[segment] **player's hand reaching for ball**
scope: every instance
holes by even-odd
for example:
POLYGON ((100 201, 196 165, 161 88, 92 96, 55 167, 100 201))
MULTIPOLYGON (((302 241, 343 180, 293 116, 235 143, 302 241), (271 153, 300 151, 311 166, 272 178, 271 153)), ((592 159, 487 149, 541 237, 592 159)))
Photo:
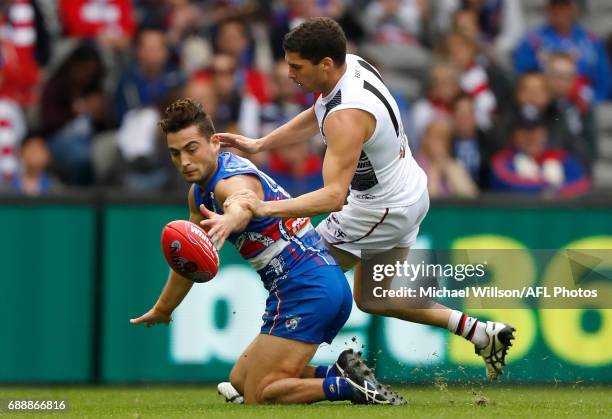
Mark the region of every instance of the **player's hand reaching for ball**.
POLYGON ((144 323, 147 328, 159 323, 169 324, 171 320, 171 316, 159 310, 155 307, 154 307, 141 316, 134 319, 130 319, 130 323, 135 325, 144 323))
POLYGON ((261 217, 266 215, 262 213, 261 206, 262 202, 259 198, 255 192, 249 189, 242 189, 228 197, 224 203, 224 208, 237 204, 242 206, 248 209, 252 213, 254 217, 261 217))
POLYGON ((227 238, 236 227, 236 222, 230 217, 226 215, 221 215, 209 210, 202 204, 199 209, 201 213, 206 219, 200 222, 200 225, 205 229, 212 240, 216 245, 219 251, 227 238))
POLYGON ((218 138, 221 146, 224 147, 232 147, 237 149, 243 152, 251 154, 255 154, 259 152, 259 148, 260 144, 259 140, 250 138, 240 135, 228 133, 217 133, 212 136, 218 138))

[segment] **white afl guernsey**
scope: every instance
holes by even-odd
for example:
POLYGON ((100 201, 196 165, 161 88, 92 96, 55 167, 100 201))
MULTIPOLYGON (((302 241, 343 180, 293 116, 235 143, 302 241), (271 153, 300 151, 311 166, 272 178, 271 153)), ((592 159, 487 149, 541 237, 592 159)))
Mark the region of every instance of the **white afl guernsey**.
POLYGON ((413 158, 404 131, 398 106, 375 68, 357 55, 346 54, 346 71, 331 92, 325 97, 320 96, 316 101, 314 107, 321 132, 325 139, 325 119, 334 112, 345 109, 354 108, 363 110, 373 115, 376 120, 376 128, 371 137, 363 144, 360 159, 350 186, 349 205, 367 208, 386 208, 405 207, 414 204, 423 194, 427 187, 426 175, 413 158))

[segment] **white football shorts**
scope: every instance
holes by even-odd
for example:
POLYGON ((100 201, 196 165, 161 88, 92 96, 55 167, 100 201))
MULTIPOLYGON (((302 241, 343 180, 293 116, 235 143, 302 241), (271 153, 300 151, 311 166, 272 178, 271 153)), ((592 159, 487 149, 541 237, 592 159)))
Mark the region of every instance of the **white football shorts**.
POLYGON ((403 248, 410 247, 415 244, 420 224, 427 214, 429 207, 429 196, 426 190, 414 204, 404 207, 382 208, 367 208, 348 205, 344 206, 341 211, 332 213, 317 226, 318 233, 330 244, 361 258, 361 250, 387 250, 398 247, 403 248))

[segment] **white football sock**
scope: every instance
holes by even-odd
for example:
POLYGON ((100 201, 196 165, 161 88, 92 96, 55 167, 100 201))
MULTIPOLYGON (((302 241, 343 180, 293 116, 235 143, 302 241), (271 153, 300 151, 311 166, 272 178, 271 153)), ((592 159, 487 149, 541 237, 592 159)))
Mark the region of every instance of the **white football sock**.
POLYGON ((480 322, 477 318, 471 317, 457 310, 453 310, 450 315, 447 328, 450 332, 463 337, 472 342, 479 348, 486 346, 489 342, 489 338, 486 332, 486 322, 480 322))

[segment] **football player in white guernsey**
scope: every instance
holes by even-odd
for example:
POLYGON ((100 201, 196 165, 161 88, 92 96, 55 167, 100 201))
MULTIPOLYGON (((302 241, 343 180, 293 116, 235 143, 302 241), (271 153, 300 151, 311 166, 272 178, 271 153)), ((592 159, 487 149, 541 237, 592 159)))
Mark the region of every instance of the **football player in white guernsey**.
POLYGON ((362 298, 361 292, 366 283, 361 273, 362 250, 383 251, 375 256, 377 264, 406 259, 409 249, 415 242, 419 227, 429 208, 426 176, 411 154, 397 105, 376 69, 358 55, 346 54, 346 38, 340 26, 330 18, 313 18, 305 21, 286 35, 283 44, 290 78, 307 92, 321 92, 315 104, 263 138, 255 139, 228 133, 217 134, 222 145, 234 147, 248 153, 256 153, 280 146, 306 141, 320 132, 327 145, 322 170, 324 185, 321 189, 288 200, 263 202, 248 191, 234 196, 258 216, 289 217, 310 216, 325 213, 331 213, 317 228, 332 254, 344 270, 355 268, 354 299, 361 311, 444 328, 473 342, 476 353, 484 359, 488 378, 495 379, 502 373, 507 351, 512 345, 514 328, 501 322, 482 321, 429 300, 426 306, 411 305, 403 299, 397 302, 385 301, 386 305, 374 304, 362 298), (346 190, 349 194, 345 206, 346 190))

